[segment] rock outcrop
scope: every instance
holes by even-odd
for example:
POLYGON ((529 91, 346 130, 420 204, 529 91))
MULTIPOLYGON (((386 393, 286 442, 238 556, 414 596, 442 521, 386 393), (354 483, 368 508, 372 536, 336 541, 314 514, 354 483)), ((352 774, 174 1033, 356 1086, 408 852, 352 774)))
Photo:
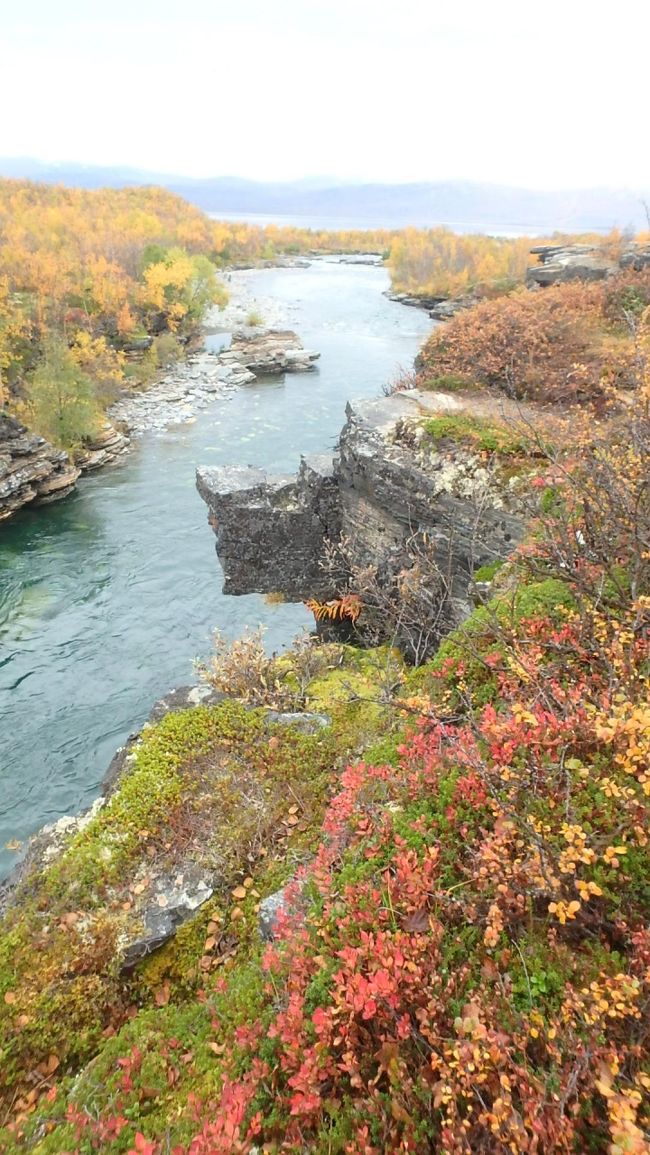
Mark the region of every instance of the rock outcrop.
POLYGON ((305 350, 300 340, 292 330, 259 329, 252 327, 239 330, 233 336, 230 349, 220 355, 221 364, 242 366, 254 375, 265 374, 279 374, 287 372, 303 372, 313 369, 319 353, 305 350))
POLYGON ((268 475, 265 470, 242 466, 207 468, 197 470, 197 487, 211 510, 211 522, 218 538, 218 552, 224 568, 224 592, 232 594, 282 592, 285 597, 296 601, 323 592, 323 575, 320 569, 324 540, 337 540, 341 532, 341 510, 339 486, 331 456, 303 457, 297 478, 290 475, 268 475))
POLYGON ((530 287, 543 287, 557 283, 575 280, 591 281, 604 279, 625 268, 632 268, 638 271, 650 265, 650 247, 629 242, 619 255, 609 252, 601 246, 590 244, 578 244, 553 246, 545 245, 532 248, 530 253, 538 257, 540 263, 527 269, 526 284, 530 287))
POLYGON ((31 433, 21 424, 9 416, 0 414, 0 521, 8 518, 20 508, 31 503, 40 504, 53 501, 66 496, 73 488, 81 470, 72 463, 67 453, 54 447, 43 438, 31 433))
POLYGON ((85 442, 83 450, 77 457, 77 461, 83 472, 89 472, 114 462, 129 450, 129 437, 118 430, 114 426, 107 422, 102 429, 92 440, 85 442))
POLYGON ((354 565, 380 567, 388 556, 398 557, 414 534, 426 533, 450 562, 453 598, 459 618, 468 611, 468 582, 474 569, 509 553, 522 530, 511 488, 475 455, 455 445, 437 449, 422 445, 422 419, 442 414, 480 411, 481 403, 449 395, 413 390, 374 400, 350 403, 336 456, 303 457, 296 477, 266 475, 265 470, 239 467, 205 468, 197 470, 197 486, 210 511, 210 520, 217 537, 217 551, 224 570, 224 593, 279 592, 289 599, 328 598, 337 594, 323 566, 328 542, 349 539, 354 565))
POLYGON ((433 320, 442 321, 449 320, 458 313, 472 307, 479 299, 471 294, 448 298, 424 295, 412 295, 401 292, 386 291, 385 295, 391 300, 404 305, 424 309, 433 320))
POLYGON ((109 417, 136 436, 149 430, 160 431, 172 425, 193 421, 198 413, 218 398, 229 398, 239 387, 254 383, 258 375, 311 371, 319 354, 305 350, 296 334, 292 331, 261 328, 241 328, 235 331, 230 347, 220 352, 204 351, 196 352, 177 364, 170 367, 162 379, 147 389, 122 396, 109 410, 109 417))

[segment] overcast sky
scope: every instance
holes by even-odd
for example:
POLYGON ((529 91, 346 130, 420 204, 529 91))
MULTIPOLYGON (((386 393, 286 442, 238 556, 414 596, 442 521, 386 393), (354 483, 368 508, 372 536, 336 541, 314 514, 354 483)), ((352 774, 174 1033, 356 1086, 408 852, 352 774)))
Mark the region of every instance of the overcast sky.
POLYGON ((602 185, 649 188, 647 47, 650 42, 649 0, 515 0, 236 0, 0 0, 0 155, 126 165, 187 175, 235 175, 272 180, 324 174, 347 179, 404 181, 466 178, 545 188, 602 185))

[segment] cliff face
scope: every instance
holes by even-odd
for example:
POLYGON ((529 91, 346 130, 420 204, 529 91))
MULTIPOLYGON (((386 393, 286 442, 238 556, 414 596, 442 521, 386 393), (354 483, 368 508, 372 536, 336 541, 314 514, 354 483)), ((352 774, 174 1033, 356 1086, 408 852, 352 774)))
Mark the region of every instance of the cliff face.
POLYGON ((80 469, 73 465, 67 453, 56 449, 41 437, 31 433, 17 421, 5 415, 0 415, 0 521, 6 519, 23 506, 32 502, 40 503, 49 502, 65 496, 71 491, 80 473, 80 469))
POLYGON ((381 567, 391 558, 398 560, 412 536, 423 533, 435 542, 449 571, 458 616, 465 616, 469 578, 477 567, 507 555, 521 535, 521 523, 507 485, 475 455, 456 444, 435 447, 427 443, 422 423, 428 417, 465 413, 470 402, 448 395, 415 390, 373 400, 349 403, 337 455, 303 458, 296 477, 267 475, 263 470, 244 468, 205 468, 197 470, 197 486, 210 511, 210 520, 217 537, 217 551, 224 570, 224 593, 278 592, 293 600, 333 597, 337 592, 323 567, 328 542, 348 539, 353 565, 381 567))
POLYGON ((30 503, 43 504, 63 498, 73 490, 80 474, 100 468, 115 461, 128 449, 130 439, 107 422, 92 440, 87 441, 77 458, 77 464, 72 462, 67 452, 57 449, 43 438, 31 432, 14 418, 0 414, 0 522, 7 519, 23 506, 30 503))

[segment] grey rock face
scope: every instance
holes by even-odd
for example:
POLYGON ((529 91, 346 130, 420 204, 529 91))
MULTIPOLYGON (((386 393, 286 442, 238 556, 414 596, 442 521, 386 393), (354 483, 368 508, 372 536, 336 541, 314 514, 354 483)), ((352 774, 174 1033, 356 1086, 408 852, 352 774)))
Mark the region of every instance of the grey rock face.
POLYGON ((74 487, 81 470, 71 462, 67 453, 56 449, 43 438, 31 433, 21 423, 6 415, 0 414, 0 522, 9 517, 17 510, 29 503, 46 503, 65 497, 74 487))
POLYGON ((92 441, 85 443, 83 455, 79 460, 79 464, 83 472, 89 472, 114 462, 127 452, 129 447, 129 438, 113 427, 109 422, 92 441))
POLYGON ((290 330, 271 330, 248 328, 235 333, 228 353, 222 355, 222 360, 228 359, 241 365, 254 374, 278 374, 286 372, 303 372, 313 369, 315 360, 319 357, 318 353, 305 350, 296 334, 290 330))
POLYGON ((210 876, 205 876, 194 863, 181 865, 173 874, 162 874, 157 876, 140 913, 141 931, 134 930, 127 942, 122 943, 121 964, 124 970, 130 969, 170 939, 183 924, 193 917, 197 910, 213 896, 210 876))
POLYGON ((544 286, 574 280, 602 280, 616 271, 617 265, 601 253, 596 247, 587 244, 566 246, 539 246, 530 251, 539 256, 540 263, 527 269, 526 280, 528 286, 544 286))
POLYGON ((539 264, 527 269, 526 282, 529 287, 544 286, 574 280, 585 280, 589 281, 605 279, 622 269, 631 268, 639 271, 650 265, 650 247, 629 242, 619 257, 610 256, 604 253, 598 246, 587 244, 577 244, 565 246, 538 246, 531 249, 531 253, 539 257, 539 264))
POLYGON ((319 563, 325 538, 337 539, 341 531, 339 490, 331 459, 324 457, 303 458, 298 476, 268 476, 265 470, 243 467, 202 468, 197 471, 197 487, 210 509, 212 525, 217 536, 219 557, 228 561, 224 569, 224 592, 237 594, 255 591, 265 593, 281 592, 290 599, 297 600, 307 596, 317 596, 326 586, 319 563))
POLYGON ((468 583, 474 568, 509 554, 521 535, 522 525, 508 489, 474 456, 457 448, 420 451, 418 420, 428 415, 459 410, 465 405, 454 396, 413 390, 370 401, 350 403, 337 457, 303 458, 296 478, 268 476, 264 470, 227 468, 198 469, 196 486, 209 507, 225 578, 224 593, 280 592, 290 599, 329 598, 337 594, 322 566, 328 540, 349 539, 354 565, 380 567, 391 557, 399 558, 412 535, 424 533, 438 544, 441 558, 448 565, 459 618, 468 611, 468 583))

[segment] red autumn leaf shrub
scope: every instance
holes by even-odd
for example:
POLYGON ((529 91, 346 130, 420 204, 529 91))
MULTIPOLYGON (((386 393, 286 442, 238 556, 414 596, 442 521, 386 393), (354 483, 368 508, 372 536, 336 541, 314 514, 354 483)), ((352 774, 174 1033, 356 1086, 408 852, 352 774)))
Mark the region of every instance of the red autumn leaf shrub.
POLYGON ((380 1152, 646 1152, 649 966, 647 825, 650 790, 650 710, 648 706, 650 523, 646 466, 650 427, 644 402, 623 435, 592 450, 592 456, 564 493, 564 507, 542 521, 516 564, 527 601, 517 621, 495 610, 458 632, 448 658, 418 676, 432 703, 405 737, 396 765, 357 764, 348 768, 328 812, 317 858, 305 875, 310 908, 290 918, 264 958, 266 1013, 263 1032, 234 1055, 220 1101, 188 1150, 194 1155, 242 1150, 380 1152), (494 702, 474 704, 471 671, 486 653, 499 688, 494 702))

